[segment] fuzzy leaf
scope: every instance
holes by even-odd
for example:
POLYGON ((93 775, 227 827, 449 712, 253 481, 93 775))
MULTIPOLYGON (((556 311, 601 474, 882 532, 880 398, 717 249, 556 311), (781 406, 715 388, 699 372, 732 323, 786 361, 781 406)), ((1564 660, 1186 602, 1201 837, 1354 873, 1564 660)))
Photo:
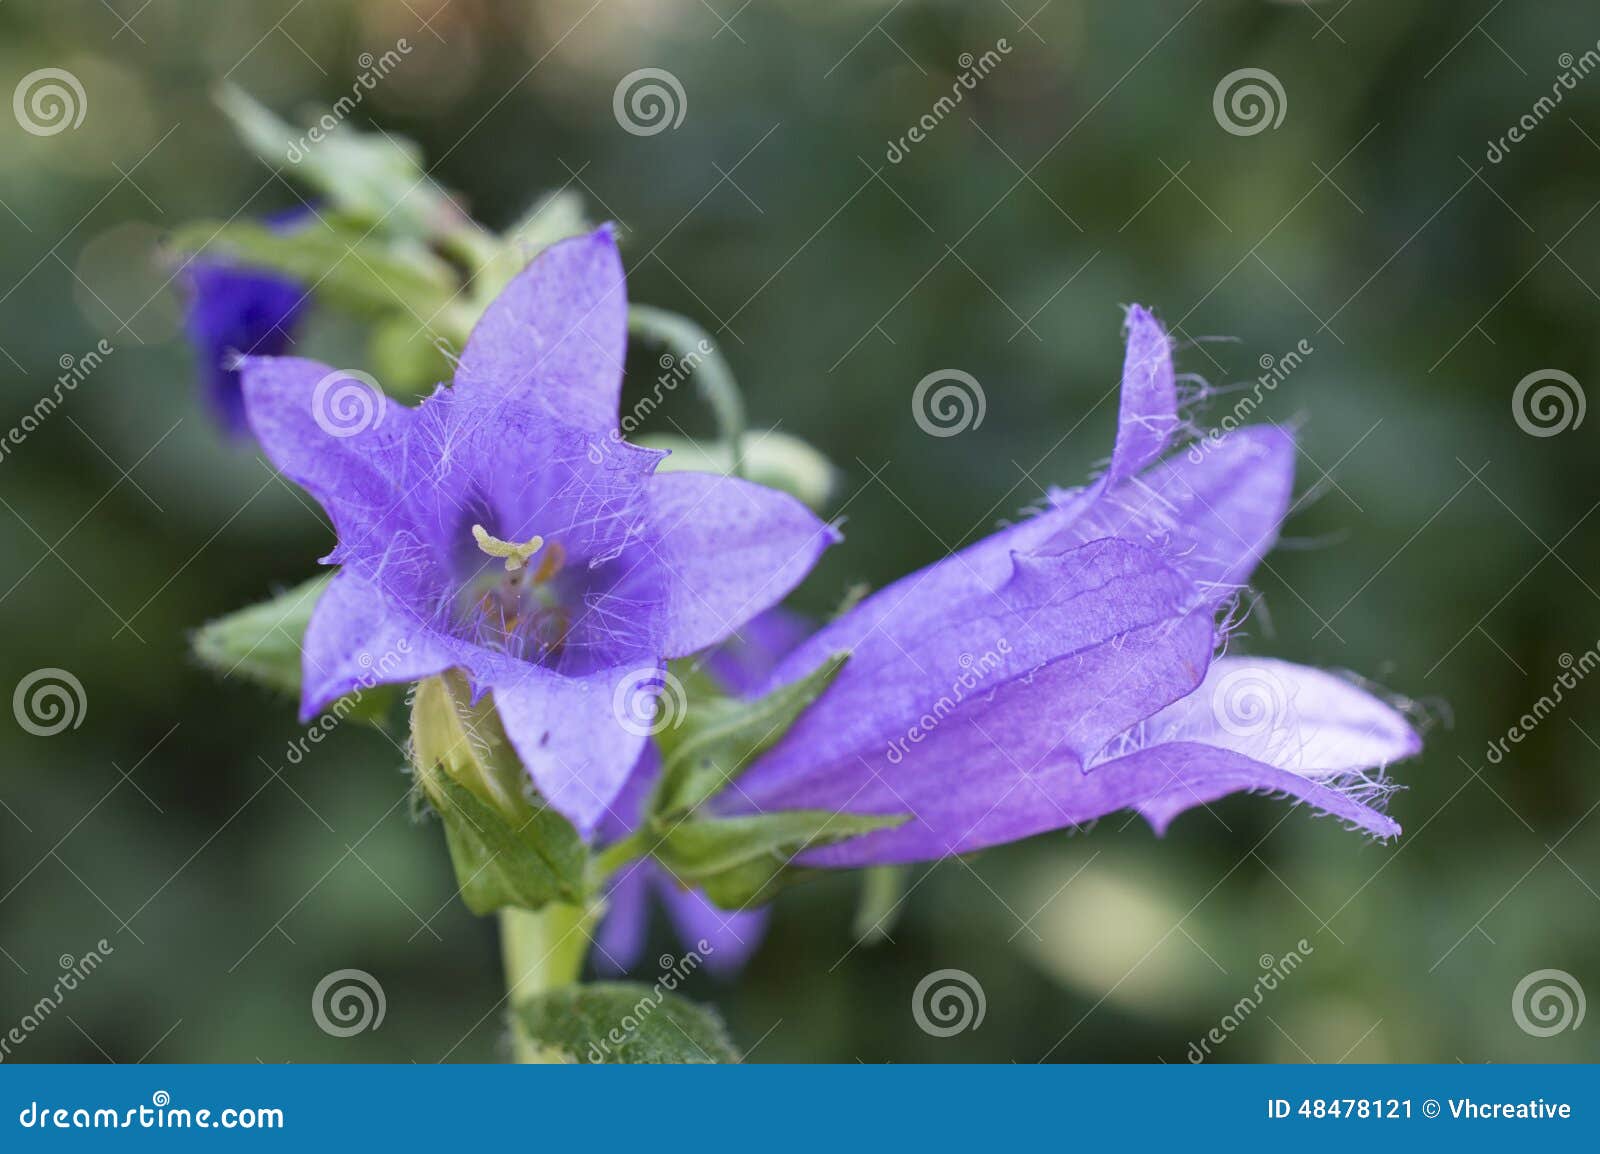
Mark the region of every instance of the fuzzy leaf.
POLYGON ((169 239, 169 246, 178 252, 276 271, 304 284, 309 292, 334 304, 375 317, 405 312, 428 319, 448 310, 455 290, 455 276, 448 265, 420 247, 402 248, 389 244, 338 218, 328 217, 287 232, 249 221, 200 221, 180 227, 169 239))
POLYGON ((457 674, 447 674, 420 681, 413 701, 412 722, 413 754, 417 785, 442 820, 463 900, 475 914, 486 914, 504 907, 538 909, 549 902, 580 903, 586 898, 587 849, 575 828, 538 795, 506 738, 490 697, 472 706, 467 686, 457 674))
POLYGON ((862 815, 819 810, 795 810, 756 815, 685 821, 672 826, 657 820, 661 840, 653 852, 679 881, 701 888, 710 900, 726 909, 741 909, 766 902, 796 873, 790 862, 802 851, 899 825, 906 819, 904 815, 862 815))
MULTIPOLYGON (((210 622, 194 634, 191 648, 201 663, 225 678, 237 675, 298 699, 302 680, 302 642, 313 610, 332 576, 322 574, 272 598, 210 622)), ((403 686, 375 685, 346 696, 328 707, 328 712, 381 725, 404 695, 403 686)))
POLYGON ((736 1063, 741 1059, 717 1013, 673 993, 636 983, 599 983, 558 988, 521 1003, 515 1010, 518 1023, 533 1044, 555 1052, 571 1062, 617 1064, 691 1064, 736 1063))
POLYGON ((657 739, 664 760, 654 812, 672 816, 694 809, 720 791, 785 734, 802 711, 809 707, 827 688, 849 657, 837 653, 808 675, 753 701, 718 696, 697 700, 679 727, 663 731, 657 739))

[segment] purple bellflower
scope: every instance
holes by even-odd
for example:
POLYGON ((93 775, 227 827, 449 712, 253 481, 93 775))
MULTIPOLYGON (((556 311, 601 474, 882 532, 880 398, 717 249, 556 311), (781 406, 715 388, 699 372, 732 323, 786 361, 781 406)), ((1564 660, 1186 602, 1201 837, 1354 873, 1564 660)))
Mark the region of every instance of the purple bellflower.
MULTIPOLYGON (((292 279, 270 272, 242 267, 222 261, 198 258, 190 263, 183 276, 187 299, 185 327, 196 356, 202 394, 220 428, 234 437, 244 437, 248 430, 236 361, 239 356, 280 356, 288 350, 310 298, 307 290, 292 279)), ((305 213, 296 212, 272 218, 268 223, 275 227, 285 226, 305 213)))
POLYGON ((1274 542, 1289 505, 1295 449, 1289 432, 1273 426, 1246 427, 1204 442, 1208 452, 1164 456, 1182 427, 1169 336, 1147 310, 1128 310, 1118 429, 1109 466, 1096 483, 1074 491, 1051 491, 1044 510, 887 587, 817 633, 780 663, 765 688, 783 685, 814 669, 831 653, 852 655, 828 690, 715 806, 725 814, 801 809, 908 816, 901 825, 802 853, 800 864, 841 867, 935 859, 1080 824, 1131 807, 1162 832, 1180 812, 1242 790, 1288 796, 1383 839, 1400 829, 1378 808, 1389 790, 1382 767, 1420 751, 1420 738, 1396 710, 1350 682, 1311 668, 1251 657, 1213 657, 1229 634, 1225 610, 1274 542))
MULTIPOLYGON (((766 906, 730 912, 717 908, 697 890, 680 885, 652 858, 642 858, 623 866, 607 895, 607 912, 595 935, 596 965, 602 973, 617 974, 634 968, 641 959, 646 945, 652 894, 659 898, 681 943, 703 955, 704 968, 717 976, 731 976, 745 965, 765 934, 769 911, 766 906)), ((739 636, 704 654, 699 664, 728 694, 747 695, 764 681, 778 661, 804 640, 811 630, 806 620, 778 607, 760 615, 741 628, 739 636)), ((654 744, 648 745, 624 788, 600 824, 600 839, 610 842, 628 835, 638 824, 660 769, 660 759, 654 744)))
POLYGON ((633 446, 620 437, 618 413, 626 338, 625 278, 612 233, 606 228, 545 249, 492 303, 470 336, 453 379, 415 409, 402 406, 325 365, 299 358, 245 358, 241 368, 249 422, 269 459, 320 502, 333 521, 338 545, 323 561, 341 566, 315 608, 304 640, 302 718, 361 685, 410 682, 451 669, 463 670, 477 698, 490 691, 507 736, 543 796, 586 835, 592 832, 638 761, 649 733, 624 704, 660 689, 665 661, 720 642, 792 590, 836 536, 795 498, 735 478, 689 472, 655 473, 663 453, 633 446))

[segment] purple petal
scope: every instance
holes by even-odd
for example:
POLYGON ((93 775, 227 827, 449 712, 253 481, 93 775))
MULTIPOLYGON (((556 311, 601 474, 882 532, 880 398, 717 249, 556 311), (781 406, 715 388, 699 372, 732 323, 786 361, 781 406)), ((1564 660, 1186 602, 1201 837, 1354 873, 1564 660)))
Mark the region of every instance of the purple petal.
POLYGON ((1382 799, 1387 790, 1378 782, 1317 781, 1213 746, 1180 742, 1154 746, 1097 767, 1085 780, 1104 784, 1104 796, 1121 799, 1116 808, 1135 807, 1161 835, 1178 814, 1237 792, 1279 794, 1298 799, 1327 814, 1383 839, 1398 836, 1401 826, 1366 801, 1382 799))
POLYGON ((314 608, 303 642, 301 720, 308 721, 327 705, 345 694, 379 684, 405 684, 441 672, 456 663, 458 656, 437 637, 397 610, 377 586, 346 569, 336 573, 314 608))
POLYGON ((455 375, 455 386, 484 403, 510 396, 529 396, 545 415, 591 433, 604 434, 616 429, 626 338, 626 298, 623 269, 610 226, 555 244, 540 254, 497 297, 474 328, 455 375))
POLYGON ((310 297, 300 285, 281 276, 196 259, 183 276, 189 293, 185 319, 187 335, 197 354, 204 395, 225 432, 240 436, 248 432, 238 371, 231 365, 235 354, 273 356, 286 352, 310 297))
POLYGON ((651 483, 657 553, 666 583, 669 625, 664 651, 668 657, 684 656, 731 636, 743 622, 782 600, 808 573, 824 549, 840 537, 794 497, 746 481, 717 475, 684 472, 657 475, 651 483))
POLYGON ((667 912, 679 938, 686 948, 699 954, 707 970, 720 977, 731 976, 743 968, 759 946, 766 930, 770 909, 765 907, 750 910, 724 911, 711 904, 699 891, 680 888, 661 870, 656 876, 667 912))
POLYGON ((642 957, 648 932, 650 881, 656 869, 649 861, 636 861, 624 867, 606 897, 606 913, 594 936, 594 965, 601 974, 616 975, 633 968, 642 957))
POLYGON ((1313 778, 1336 777, 1383 767, 1421 752, 1421 738, 1399 712, 1361 688, 1327 672, 1268 658, 1229 657, 1216 660, 1198 691, 1149 718, 1141 728, 1145 744, 1157 745, 1169 742, 1198 742, 1226 749, 1271 766, 1313 778))
MULTIPOLYGON (((1059 554, 1018 554, 1004 580, 954 601, 924 599, 922 586, 883 590, 808 641, 781 663, 771 682, 781 685, 807 674, 832 653, 848 651, 852 656, 828 690, 741 782, 741 789, 767 809, 773 804, 842 807, 860 779, 912 733, 961 710, 978 719, 988 697, 1012 680, 1036 683, 1046 669, 1065 683, 1054 697, 1039 692, 1033 720, 1020 716, 1022 741, 1069 742, 1087 756, 1115 734, 1193 689, 1203 675, 1211 644, 1209 613, 1189 622, 1189 585, 1149 549, 1111 538, 1059 554), (1130 695, 1140 676, 1154 678, 1130 695)), ((926 587, 943 592, 940 570, 966 565, 959 555, 932 567, 926 587)), ((962 772, 955 756, 948 771, 962 772)))
POLYGON ((1295 449, 1290 433, 1271 425, 1237 430, 1214 442, 1195 442, 1187 453, 1170 459, 1107 493, 1094 492, 1093 498, 1078 506, 1075 493, 1056 498, 1078 513, 1058 538, 1086 540, 1115 535, 1155 547, 1217 599, 1247 582, 1259 561, 1273 546, 1291 498, 1295 449))
POLYGON ((619 793, 639 758, 649 732, 649 718, 636 716, 641 694, 655 694, 645 683, 664 675, 658 667, 630 671, 602 670, 580 677, 569 677, 527 665, 520 681, 493 684, 493 696, 507 735, 544 798, 586 835, 592 832, 619 793))
POLYGON ((386 397, 378 388, 363 379, 310 359, 284 358, 247 358, 239 364, 249 422, 268 459, 285 475, 315 496, 332 518, 342 543, 371 534, 382 544, 400 530, 397 479, 406 456, 406 439, 416 413, 386 397))
POLYGON ((1117 437, 1110 465, 1100 484, 1104 490, 1111 490, 1161 457, 1178 426, 1176 389, 1170 337, 1156 319, 1144 308, 1135 304, 1128 309, 1125 328, 1126 349, 1121 381, 1117 437))

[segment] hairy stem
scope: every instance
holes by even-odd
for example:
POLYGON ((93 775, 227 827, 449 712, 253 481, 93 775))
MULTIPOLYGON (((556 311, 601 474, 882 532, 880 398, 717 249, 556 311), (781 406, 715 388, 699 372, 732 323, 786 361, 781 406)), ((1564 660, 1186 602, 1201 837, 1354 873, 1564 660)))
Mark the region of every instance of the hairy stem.
POLYGON ((561 1054, 538 1046, 526 1036, 516 1011, 519 1005, 530 998, 576 982, 581 972, 597 910, 553 903, 537 911, 514 908, 503 909, 499 915, 502 950, 515 1060, 520 1063, 551 1063, 563 1061, 561 1054))

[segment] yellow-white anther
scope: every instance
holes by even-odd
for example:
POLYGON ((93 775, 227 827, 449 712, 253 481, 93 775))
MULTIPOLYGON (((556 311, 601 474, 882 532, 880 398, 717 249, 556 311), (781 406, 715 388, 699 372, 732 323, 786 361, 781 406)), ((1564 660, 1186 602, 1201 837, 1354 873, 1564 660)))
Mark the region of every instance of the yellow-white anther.
POLYGON ((503 558, 507 572, 515 572, 522 569, 530 558, 543 547, 544 539, 537 535, 524 542, 509 542, 493 536, 480 524, 473 524, 472 533, 478 548, 490 557, 503 558))

